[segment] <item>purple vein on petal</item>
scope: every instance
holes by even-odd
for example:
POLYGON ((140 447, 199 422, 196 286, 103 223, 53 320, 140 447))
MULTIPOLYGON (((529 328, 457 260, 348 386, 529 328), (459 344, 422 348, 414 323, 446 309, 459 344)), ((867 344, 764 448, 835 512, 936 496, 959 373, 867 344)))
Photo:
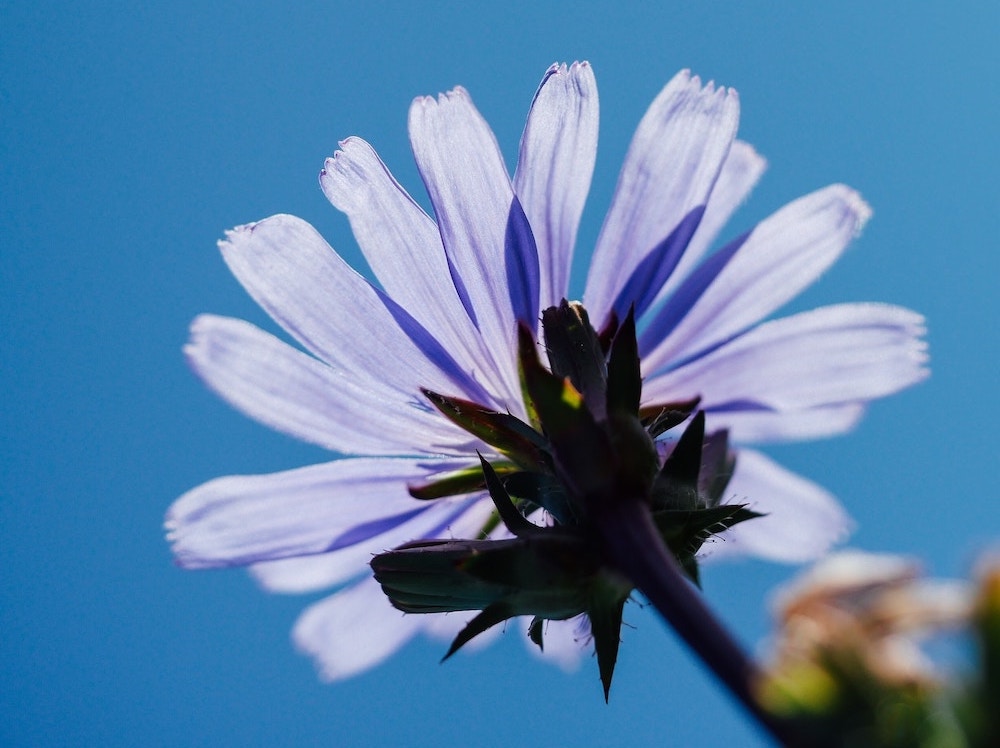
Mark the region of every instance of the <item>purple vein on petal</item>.
MULTIPOLYGON (((677 326, 750 236, 749 232, 732 241, 709 257, 685 279, 673 294, 653 313, 648 321, 644 320, 643 330, 639 337, 639 349, 645 367, 651 363, 649 355, 677 326)), ((671 368, 681 365, 681 361, 668 362, 671 368)), ((704 355, 705 351, 699 351, 690 357, 694 358, 704 355)))
POLYGON ((426 358, 432 362, 442 372, 450 378, 461 391, 468 393, 473 400, 484 404, 495 403, 494 399, 472 375, 461 368, 450 353, 412 315, 383 292, 376 289, 378 296, 396 323, 426 358))
POLYGON ((599 114, 596 80, 589 63, 579 62, 569 66, 554 64, 546 72, 533 98, 521 139, 517 166, 513 180, 514 188, 532 228, 539 260, 541 309, 554 305, 567 295, 569 274, 580 219, 590 186, 596 157, 599 114))
POLYGON ((739 116, 739 102, 735 91, 717 88, 711 83, 703 87, 699 78, 684 70, 672 79, 653 102, 637 128, 620 173, 614 196, 596 245, 583 300, 591 316, 600 326, 638 263, 673 231, 685 216, 698 206, 705 206, 735 137, 739 116))
POLYGON ((671 233, 640 261, 626 282, 613 305, 613 310, 620 319, 624 319, 633 304, 636 317, 642 316, 649 307, 659 290, 671 275, 685 251, 689 242, 696 231, 705 212, 705 206, 697 206, 687 213, 671 233))
POLYGON ((537 250, 532 231, 519 200, 515 195, 511 203, 505 232, 504 249, 506 273, 511 305, 517 320, 535 326, 539 317, 539 263, 537 250))

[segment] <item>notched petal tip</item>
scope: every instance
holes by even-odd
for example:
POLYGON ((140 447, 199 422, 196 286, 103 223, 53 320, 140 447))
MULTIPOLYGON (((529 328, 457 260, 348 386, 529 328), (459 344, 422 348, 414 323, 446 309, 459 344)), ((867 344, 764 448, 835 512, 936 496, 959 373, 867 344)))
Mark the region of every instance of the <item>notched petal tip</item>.
POLYGON ((288 214, 279 213, 260 220, 239 225, 225 232, 225 237, 217 242, 218 248, 225 254, 229 249, 238 250, 240 245, 247 240, 260 229, 281 227, 291 223, 305 223, 301 218, 288 214))
POLYGON ((460 85, 458 85, 447 91, 438 93, 436 96, 432 95, 424 95, 415 97, 411 104, 410 111, 411 117, 416 111, 423 110, 432 110, 438 108, 445 107, 450 104, 471 103, 471 97, 467 89, 460 85))
POLYGON ((858 191, 845 184, 835 183, 815 194, 828 193, 832 199, 840 200, 843 206, 844 220, 852 224, 852 237, 858 237, 873 214, 873 208, 866 202, 858 191))

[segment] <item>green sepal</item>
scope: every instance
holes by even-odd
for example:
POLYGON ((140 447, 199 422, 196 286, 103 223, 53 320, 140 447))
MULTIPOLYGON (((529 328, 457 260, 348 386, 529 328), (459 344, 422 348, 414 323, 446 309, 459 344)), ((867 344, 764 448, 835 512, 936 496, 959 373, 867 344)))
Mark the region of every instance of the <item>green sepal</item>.
POLYGON ((683 490, 693 491, 697 494, 699 476, 701 471, 702 455, 705 431, 705 420, 704 411, 699 411, 684 431, 670 454, 665 461, 660 472, 660 478, 670 484, 675 484, 683 490))
POLYGON ((707 435, 705 439, 701 457, 702 464, 698 487, 700 493, 708 506, 715 506, 719 504, 724 496, 735 470, 737 459, 736 453, 729 450, 728 430, 720 430, 707 435))
POLYGON ((610 351, 610 348, 619 326, 619 320, 616 312, 611 310, 603 327, 598 333, 598 339, 601 346, 601 350, 606 354, 610 351))
POLYGON ((600 562, 584 539, 561 529, 538 527, 538 535, 500 540, 446 540, 416 541, 375 556, 371 562, 374 575, 395 608, 408 613, 452 612, 484 609, 497 602, 504 601, 519 615, 531 615, 560 620, 585 612, 588 586, 599 569, 600 562))
POLYGON ((477 452, 481 463, 481 467, 489 494, 502 521, 509 531, 516 536, 520 537, 529 535, 542 529, 529 521, 517 510, 495 471, 491 465, 477 452))
MULTIPOLYGON (((412 497, 421 500, 431 500, 456 495, 466 494, 484 490, 486 486, 481 468, 477 466, 471 466, 447 474, 440 478, 418 485, 408 485, 408 491, 412 497)), ((521 469, 512 463, 504 462, 495 462, 493 466, 498 475, 505 476, 517 472, 521 469)))
POLYGON ((609 698, 609 693, 620 644, 620 632, 624 605, 630 593, 630 588, 621 585, 599 581, 595 586, 593 599, 587 612, 606 703, 609 698))
POLYGON ((721 505, 688 511, 680 510, 668 510, 653 513, 653 519, 665 543, 678 561, 682 570, 692 583, 701 588, 700 573, 697 556, 705 542, 712 537, 740 523, 763 515, 747 509, 745 505, 721 505))
POLYGON ((557 467, 557 475, 579 496, 597 492, 608 492, 613 484, 615 466, 609 439, 586 406, 580 393, 567 378, 561 378, 546 370, 539 361, 532 332, 523 323, 518 330, 519 354, 525 385, 546 436, 551 444, 557 467))
POLYGON ((543 633, 544 623, 544 619, 535 616, 532 620, 528 628, 528 635, 531 641, 538 646, 540 651, 544 651, 543 633))
POLYGON ((639 408, 639 417, 651 438, 655 439, 684 421, 694 412, 700 402, 701 398, 697 397, 690 400, 644 406, 639 408))
POLYGON ((494 626, 507 620, 515 615, 507 604, 503 602, 497 602, 488 606, 472 619, 459 633, 455 638, 441 661, 446 661, 465 644, 476 636, 494 626))
POLYGON ((607 388, 606 395, 608 413, 633 417, 637 417, 639 412, 642 384, 634 315, 634 309, 630 308, 629 312, 617 332, 611 345, 608 363, 607 388))
MULTIPOLYGON (((501 483, 511 497, 545 509, 560 525, 572 525, 578 523, 578 516, 562 483, 553 475, 537 472, 520 471, 501 476, 501 483)), ((531 511, 522 511, 527 517, 531 511)))
POLYGON ((696 555, 691 555, 682 557, 678 559, 680 565, 683 572, 688 578, 697 588, 701 589, 700 572, 698 561, 696 555))
POLYGON ((482 609, 494 602, 502 596, 495 586, 463 573, 459 566, 463 559, 480 552, 494 542, 508 543, 513 541, 466 540, 462 541, 438 540, 422 540, 404 544, 393 550, 375 555, 370 563, 376 579, 394 607, 406 613, 427 613, 450 612, 482 609))
POLYGON ((552 373, 559 378, 568 378, 580 393, 597 419, 603 418, 608 372, 600 342, 590 323, 586 310, 578 303, 570 303, 563 299, 558 307, 550 307, 542 313, 542 323, 545 345, 552 373))
POLYGON ((717 506, 690 510, 668 509, 653 512, 653 520, 665 543, 678 559, 695 555, 709 538, 743 522, 763 515, 749 509, 743 504, 722 504, 717 506))
POLYGON ((440 394, 427 389, 421 389, 423 393, 440 412, 459 427, 499 450, 526 469, 537 469, 548 464, 547 453, 548 445, 543 436, 511 414, 493 411, 473 402, 440 394))
POLYGON ((522 603, 529 608, 522 613, 534 612, 547 618, 562 617, 553 609, 566 610, 566 599, 578 600, 582 584, 598 573, 600 563, 592 548, 580 535, 559 527, 541 527, 532 525, 534 531, 513 541, 492 541, 495 545, 460 561, 458 569, 484 582, 523 593, 522 603), (547 610, 531 610, 529 601, 540 595, 549 595, 542 604, 547 610))

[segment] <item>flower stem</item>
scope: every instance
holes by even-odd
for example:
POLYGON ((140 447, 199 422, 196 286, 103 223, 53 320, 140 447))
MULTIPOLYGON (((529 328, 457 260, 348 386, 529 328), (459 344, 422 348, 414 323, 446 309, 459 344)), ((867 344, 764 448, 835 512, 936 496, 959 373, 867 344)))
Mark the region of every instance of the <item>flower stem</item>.
POLYGON ((752 685, 758 676, 758 668, 709 609, 701 596, 685 577, 677 561, 665 546, 655 526, 648 506, 640 500, 617 500, 601 503, 601 514, 596 523, 609 558, 649 600, 664 619, 728 688, 759 723, 782 745, 790 748, 806 745, 789 725, 764 711, 753 696, 752 685))

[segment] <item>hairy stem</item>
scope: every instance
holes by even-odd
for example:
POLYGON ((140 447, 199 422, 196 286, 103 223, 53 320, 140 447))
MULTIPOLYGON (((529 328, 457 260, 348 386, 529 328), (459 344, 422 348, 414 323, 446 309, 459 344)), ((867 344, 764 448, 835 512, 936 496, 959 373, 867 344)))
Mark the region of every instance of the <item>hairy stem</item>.
POLYGON ((655 526, 648 505, 638 500, 616 500, 602 503, 596 523, 609 558, 649 600, 664 619, 715 674, 752 715, 780 744, 791 748, 805 745, 800 736, 796 735, 788 724, 763 711, 754 697, 752 687, 758 672, 756 665, 708 608, 701 595, 686 579, 677 561, 665 546, 655 526))

